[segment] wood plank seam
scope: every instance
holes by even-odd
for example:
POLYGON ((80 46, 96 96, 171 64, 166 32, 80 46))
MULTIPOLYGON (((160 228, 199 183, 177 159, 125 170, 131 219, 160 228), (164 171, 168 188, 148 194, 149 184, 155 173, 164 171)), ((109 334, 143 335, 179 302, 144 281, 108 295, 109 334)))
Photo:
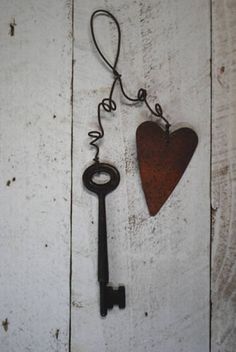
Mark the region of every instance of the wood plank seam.
POLYGON ((210 230, 209 253, 209 352, 211 352, 212 329, 212 288, 211 284, 212 276, 212 235, 213 231, 212 220, 212 130, 213 108, 213 38, 212 7, 212 1, 214 0, 210 0, 210 19, 209 17, 210 25, 210 177, 209 181, 210 183, 209 187, 210 195, 210 216, 211 214, 210 223, 210 230))
POLYGON ((70 271, 69 276, 70 274, 69 281, 69 334, 68 339, 69 337, 68 346, 69 352, 71 352, 71 337, 72 331, 71 327, 72 321, 72 278, 73 260, 72 256, 73 252, 72 248, 73 244, 73 148, 74 118, 74 65, 75 61, 74 52, 74 0, 71 0, 71 40, 72 44, 71 57, 71 101, 70 99, 71 107, 71 175, 70 208, 70 271))

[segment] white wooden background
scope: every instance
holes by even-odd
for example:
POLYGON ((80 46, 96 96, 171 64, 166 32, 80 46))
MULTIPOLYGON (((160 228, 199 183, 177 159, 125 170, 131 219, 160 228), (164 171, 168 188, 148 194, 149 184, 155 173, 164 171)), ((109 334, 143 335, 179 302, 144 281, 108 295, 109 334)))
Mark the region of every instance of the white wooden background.
MULTIPOLYGON (((235 66, 236 34, 236 0, 178 0, 116 0, 50 0, 0 0, 0 231, 0 352, 93 352, 97 351, 120 352, 236 352, 235 267, 236 251, 235 234, 235 190, 236 74, 235 66), (96 110, 98 102, 109 93, 112 76, 100 61, 91 41, 89 22, 91 14, 97 8, 109 9, 117 18, 122 29, 122 45, 118 69, 122 74, 126 90, 133 95, 142 85, 148 90, 151 103, 160 102, 174 129, 182 123, 195 129, 199 136, 199 145, 187 170, 177 188, 158 214, 154 218, 149 217, 139 179, 136 156, 135 131, 139 123, 151 117, 144 108, 138 109, 124 104, 118 91, 115 95, 118 107, 116 113, 103 119, 106 135, 101 150, 101 159, 115 164, 121 172, 121 184, 107 199, 107 206, 110 276, 111 283, 126 285, 127 305, 125 310, 113 309, 104 320, 99 315, 97 275, 97 199, 86 192, 81 181, 82 172, 91 162, 94 152, 89 147, 88 131, 96 127, 96 110)), ((110 58, 114 57, 116 41, 114 26, 104 19, 96 22, 97 33, 110 58)))

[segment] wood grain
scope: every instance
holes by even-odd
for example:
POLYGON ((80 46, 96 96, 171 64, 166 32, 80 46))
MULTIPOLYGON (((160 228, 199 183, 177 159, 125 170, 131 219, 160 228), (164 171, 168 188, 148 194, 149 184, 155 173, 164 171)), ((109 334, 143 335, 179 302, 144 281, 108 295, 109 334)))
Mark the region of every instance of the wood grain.
POLYGON ((212 8, 213 64, 212 62, 213 76, 212 86, 213 90, 212 113, 213 118, 212 125, 212 227, 213 231, 212 236, 212 335, 212 352, 234 352, 236 349, 236 222, 236 143, 235 139, 236 133, 236 121, 235 117, 236 113, 236 62, 235 58, 236 44, 236 1, 225 0, 223 1, 212 1, 212 8))
POLYGON ((0 62, 0 227, 0 352, 68 352, 69 303, 70 183, 71 108, 70 104, 71 62, 71 3, 65 0, 61 1, 27 1, 21 0, 9 1, 1 0, 0 5, 0 41, 1 45, 0 62))
MULTIPOLYGON (((171 352, 204 352, 209 350, 209 279, 210 183, 210 46, 209 1, 170 0, 164 1, 149 0, 144 2, 131 1, 95 1, 75 0, 75 54, 74 97, 74 142, 73 241, 72 310, 72 352, 81 351, 91 352, 100 351, 171 352), (159 101, 171 123, 177 128, 180 122, 195 129, 199 137, 199 145, 180 183, 156 217, 150 218, 141 187, 137 164, 135 141, 135 130, 140 123, 150 118, 145 108, 136 108, 122 104, 119 93, 114 94, 118 107, 114 115, 104 117, 105 138, 101 151, 101 161, 114 163, 121 173, 121 184, 107 199, 108 239, 111 283, 125 284, 127 295, 127 308, 123 311, 114 308, 104 320, 99 316, 99 292, 97 282, 97 200, 82 187, 82 172, 92 161, 95 152, 89 147, 88 131, 97 127, 96 112, 98 102, 108 94, 112 81, 112 76, 100 61, 93 47, 89 30, 89 21, 92 11, 101 7, 111 10, 120 22, 122 33, 122 47, 118 70, 122 73, 127 93, 135 95, 142 85, 148 90, 151 105, 159 101)), ((114 56, 116 45, 116 33, 113 26, 103 19, 96 24, 98 38, 110 59, 114 56)))

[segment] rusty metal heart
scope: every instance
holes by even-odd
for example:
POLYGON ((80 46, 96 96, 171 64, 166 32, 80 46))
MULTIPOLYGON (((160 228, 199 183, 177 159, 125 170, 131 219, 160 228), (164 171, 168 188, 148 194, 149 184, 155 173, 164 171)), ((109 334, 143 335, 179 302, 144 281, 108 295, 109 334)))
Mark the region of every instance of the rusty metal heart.
POLYGON ((137 153, 142 185, 146 200, 150 215, 153 216, 157 214, 172 192, 181 178, 187 167, 198 144, 198 136, 191 128, 181 128, 167 135, 158 124, 151 121, 147 121, 138 126, 136 133, 137 153))

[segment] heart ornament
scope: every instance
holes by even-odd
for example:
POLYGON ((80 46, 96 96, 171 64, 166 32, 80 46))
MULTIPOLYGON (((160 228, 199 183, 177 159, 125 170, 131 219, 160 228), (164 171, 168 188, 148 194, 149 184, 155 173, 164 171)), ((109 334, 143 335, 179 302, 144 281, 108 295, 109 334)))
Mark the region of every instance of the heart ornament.
POLYGON ((138 126, 136 133, 137 153, 141 179, 142 185, 150 215, 152 216, 156 215, 173 191, 184 173, 193 155, 198 143, 198 136, 191 128, 181 128, 169 134, 166 133, 158 124, 151 121, 147 121, 138 126))

